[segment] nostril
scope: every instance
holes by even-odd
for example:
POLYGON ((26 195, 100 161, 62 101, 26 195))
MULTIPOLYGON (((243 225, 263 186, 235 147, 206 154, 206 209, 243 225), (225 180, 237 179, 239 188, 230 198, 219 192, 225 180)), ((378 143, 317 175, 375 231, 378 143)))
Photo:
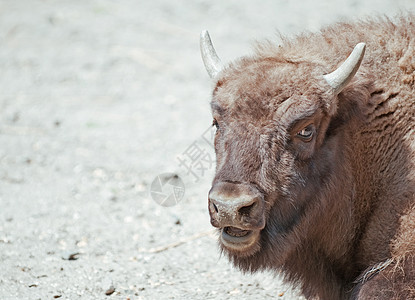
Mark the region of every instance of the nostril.
POLYGON ((247 206, 241 207, 238 211, 239 214, 244 216, 248 216, 252 213, 251 212, 256 205, 256 202, 253 203, 247 206))
POLYGON ((216 205, 214 203, 210 201, 209 206, 211 213, 215 213, 214 212, 218 213, 218 209, 216 205))

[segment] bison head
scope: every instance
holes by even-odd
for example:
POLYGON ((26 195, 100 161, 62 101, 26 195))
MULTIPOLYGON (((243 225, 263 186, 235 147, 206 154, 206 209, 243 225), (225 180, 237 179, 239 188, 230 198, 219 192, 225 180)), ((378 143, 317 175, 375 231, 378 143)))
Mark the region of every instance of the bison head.
POLYGON ((313 200, 328 185, 336 167, 336 150, 342 147, 335 125, 342 121, 337 116, 339 94, 356 73, 364 54, 365 44, 358 44, 344 63, 336 70, 328 75, 327 67, 316 61, 280 55, 244 58, 224 68, 213 47, 208 32, 201 33, 201 45, 202 57, 209 74, 216 82, 211 103, 214 125, 217 129, 215 140, 215 149, 217 161, 216 172, 208 198, 208 206, 212 225, 220 229, 219 242, 223 250, 242 268, 251 270, 266 265, 268 259, 283 261, 302 234, 308 234, 302 228, 314 225, 303 218, 311 206, 320 205, 313 200))

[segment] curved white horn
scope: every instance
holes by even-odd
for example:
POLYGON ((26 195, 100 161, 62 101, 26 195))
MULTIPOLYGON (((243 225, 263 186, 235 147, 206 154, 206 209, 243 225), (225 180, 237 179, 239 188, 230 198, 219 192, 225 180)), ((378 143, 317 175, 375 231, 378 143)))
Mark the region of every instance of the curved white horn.
POLYGON ((334 90, 336 94, 340 93, 344 87, 348 84, 356 73, 361 63, 364 56, 366 44, 364 43, 360 43, 355 46, 353 51, 341 66, 331 73, 323 76, 327 82, 334 90))
POLYGON ((213 78, 220 72, 222 68, 222 64, 220 59, 217 55, 215 50, 212 44, 209 34, 207 30, 203 30, 200 35, 200 48, 203 61, 206 69, 210 77, 213 78))

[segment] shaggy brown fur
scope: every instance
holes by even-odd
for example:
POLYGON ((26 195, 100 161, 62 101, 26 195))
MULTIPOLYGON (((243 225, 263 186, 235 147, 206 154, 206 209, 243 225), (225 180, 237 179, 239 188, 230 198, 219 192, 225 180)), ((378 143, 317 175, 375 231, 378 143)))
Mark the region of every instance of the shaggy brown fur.
POLYGON ((221 246, 234 264, 244 271, 267 269, 281 271, 289 282, 299 285, 304 295, 310 299, 415 299, 415 46, 415 16, 407 15, 392 21, 386 18, 354 23, 341 23, 327 28, 318 34, 305 34, 292 40, 285 39, 279 47, 266 43, 258 45, 255 55, 237 60, 218 75, 212 101, 213 116, 218 127, 215 145, 217 157, 217 168, 213 186, 221 182, 249 183, 264 195, 266 224, 255 247, 243 253, 221 246), (350 84, 336 97, 322 76, 338 68, 358 42, 366 42, 367 48, 362 65, 350 84), (299 138, 297 133, 311 124, 315 132, 309 142, 299 138))

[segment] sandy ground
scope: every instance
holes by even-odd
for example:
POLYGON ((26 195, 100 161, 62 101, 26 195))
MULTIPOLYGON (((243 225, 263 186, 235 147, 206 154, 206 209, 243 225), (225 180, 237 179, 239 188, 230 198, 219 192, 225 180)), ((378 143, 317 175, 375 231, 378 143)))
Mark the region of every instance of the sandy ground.
MULTIPOLYGON (((243 275, 219 255, 206 207, 206 196, 212 176, 214 154, 209 142, 209 126, 211 122, 209 103, 211 84, 200 59, 198 36, 202 29, 209 29, 217 49, 224 62, 249 53, 254 39, 276 39, 275 31, 290 35, 306 30, 314 31, 334 21, 368 15, 378 12, 393 15, 401 9, 415 9, 413 0, 369 1, 311 1, 269 0, 257 2, 245 0, 213 1, 121 0, 117 1, 45 0, 1 0, 0 8, 0 299, 298 299, 298 295, 273 274, 243 275), (156 177, 166 171, 180 175, 185 191, 183 199, 176 206, 164 207, 153 201, 150 187, 156 177), (189 160, 197 149, 202 159, 188 171, 178 159, 189 160)), ((162 193, 183 192, 165 184, 162 193)))

